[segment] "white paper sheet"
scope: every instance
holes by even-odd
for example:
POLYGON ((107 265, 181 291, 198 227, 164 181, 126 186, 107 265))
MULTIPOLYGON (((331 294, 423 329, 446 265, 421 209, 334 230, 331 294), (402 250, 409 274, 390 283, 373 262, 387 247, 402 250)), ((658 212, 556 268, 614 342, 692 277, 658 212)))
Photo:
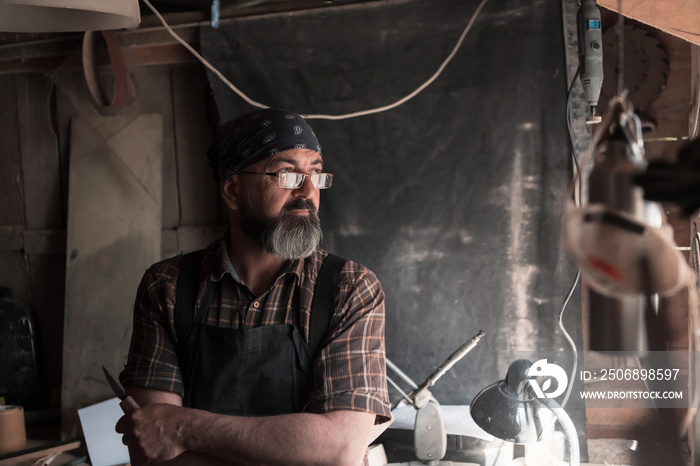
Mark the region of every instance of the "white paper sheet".
POLYGON ((81 424, 92 466, 107 466, 122 465, 130 461, 127 447, 122 442, 122 435, 115 432, 115 425, 123 413, 119 405, 119 400, 117 397, 78 410, 81 424))
MULTIPOLYGON (((469 405, 441 405, 444 423, 447 434, 472 437, 488 441, 494 440, 494 437, 483 430, 476 424, 470 414, 469 405)), ((416 413, 416 409, 411 406, 401 405, 392 410, 395 419, 389 428, 396 429, 413 430, 414 428, 416 413)))

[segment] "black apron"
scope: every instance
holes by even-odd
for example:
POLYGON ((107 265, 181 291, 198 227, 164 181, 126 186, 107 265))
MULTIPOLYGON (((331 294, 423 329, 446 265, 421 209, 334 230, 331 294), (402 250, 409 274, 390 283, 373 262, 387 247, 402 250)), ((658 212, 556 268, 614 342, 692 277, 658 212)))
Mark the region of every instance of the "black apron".
POLYGON ((184 255, 178 282, 175 323, 178 334, 177 353, 185 387, 184 406, 202 409, 221 414, 256 416, 266 416, 301 412, 308 401, 313 384, 313 356, 327 330, 332 310, 333 287, 337 273, 344 261, 334 256, 332 261, 325 261, 316 284, 312 309, 310 344, 315 347, 310 351, 301 333, 298 285, 294 291, 292 315, 293 324, 270 325, 248 329, 221 328, 205 324, 210 303, 222 281, 208 283, 195 317, 192 309, 199 279, 199 265, 192 267, 192 261, 201 260, 201 251, 186 261, 184 255), (317 291, 321 287, 324 291, 319 296, 327 301, 329 288, 331 300, 326 313, 318 310, 317 291), (321 314, 327 314, 322 320, 320 336, 314 337, 321 314), (333 275, 329 286, 322 269, 328 269, 333 275), (196 270, 196 275, 189 267, 196 270))

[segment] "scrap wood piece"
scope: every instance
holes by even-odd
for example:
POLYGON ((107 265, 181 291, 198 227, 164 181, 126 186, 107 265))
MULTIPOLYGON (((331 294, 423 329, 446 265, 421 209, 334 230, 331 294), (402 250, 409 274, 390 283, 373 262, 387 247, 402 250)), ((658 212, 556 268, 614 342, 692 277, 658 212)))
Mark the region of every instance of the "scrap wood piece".
POLYGON ((17 452, 7 454, 0 457, 0 466, 10 465, 14 465, 20 462, 38 458, 42 458, 54 453, 60 453, 73 450, 80 448, 83 444, 82 439, 71 439, 48 446, 41 446, 27 449, 17 452))

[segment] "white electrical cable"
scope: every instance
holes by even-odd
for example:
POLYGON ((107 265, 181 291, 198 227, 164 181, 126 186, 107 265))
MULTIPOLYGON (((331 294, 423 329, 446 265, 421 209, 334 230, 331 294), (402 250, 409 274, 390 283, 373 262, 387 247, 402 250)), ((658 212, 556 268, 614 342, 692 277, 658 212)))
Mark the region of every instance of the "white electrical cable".
MULTIPOLYGON (((565 408, 573 388, 575 377, 577 372, 578 354, 577 346, 574 341, 566 330, 563 321, 563 315, 566 308, 580 279, 580 268, 577 272, 564 301, 558 316, 558 324, 561 331, 567 340, 572 349, 574 357, 570 381, 564 398, 560 408, 565 408)), ((572 137, 570 114, 570 101, 572 90, 580 71, 578 67, 567 93, 566 104, 566 119, 572 158, 576 172, 575 175, 579 180, 578 189, 579 197, 579 204, 581 203, 582 195, 582 174, 572 137)))
POLYGON ((570 379, 565 396, 561 404, 561 408, 565 407, 572 391, 577 370, 577 365, 578 353, 576 345, 570 335, 566 330, 563 323, 563 313, 580 279, 580 270, 577 270, 576 276, 571 286, 568 294, 562 306, 561 311, 559 314, 559 325, 560 329, 572 348, 574 356, 571 379, 570 379))
MULTIPOLYGON (((316 119, 337 120, 346 119, 383 112, 399 106, 416 96, 437 79, 456 54, 475 21, 488 0, 482 0, 470 20, 452 51, 433 75, 425 82, 411 93, 391 104, 361 111, 338 115, 316 114, 300 114, 306 119, 316 119)), ((172 36, 230 88, 248 103, 253 106, 260 108, 269 108, 268 106, 251 99, 239 89, 185 41, 173 31, 162 16, 148 0, 142 0, 156 16, 161 22, 165 28, 172 36)))
POLYGON ((236 93, 247 102, 251 105, 261 108, 270 108, 263 104, 251 99, 241 91, 232 83, 226 78, 212 65, 192 47, 178 35, 173 30, 167 23, 160 13, 156 9, 148 0, 141 0, 146 4, 161 22, 165 28, 171 35, 203 64, 226 84, 236 93))
POLYGON ((546 406, 554 415, 559 422, 567 438, 569 446, 569 466, 580 466, 580 449, 578 436, 575 425, 570 417, 563 408, 553 400, 545 397, 546 398, 537 398, 538 401, 546 406))

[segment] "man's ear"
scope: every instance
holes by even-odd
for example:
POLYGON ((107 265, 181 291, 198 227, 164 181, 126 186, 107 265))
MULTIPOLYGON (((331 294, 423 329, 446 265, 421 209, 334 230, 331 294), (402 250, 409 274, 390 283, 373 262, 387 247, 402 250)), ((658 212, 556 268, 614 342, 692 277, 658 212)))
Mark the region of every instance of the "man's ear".
POLYGON ((239 210, 241 196, 240 189, 240 184, 235 182, 234 177, 230 177, 222 183, 220 189, 221 195, 224 201, 230 210, 236 211, 239 210))

